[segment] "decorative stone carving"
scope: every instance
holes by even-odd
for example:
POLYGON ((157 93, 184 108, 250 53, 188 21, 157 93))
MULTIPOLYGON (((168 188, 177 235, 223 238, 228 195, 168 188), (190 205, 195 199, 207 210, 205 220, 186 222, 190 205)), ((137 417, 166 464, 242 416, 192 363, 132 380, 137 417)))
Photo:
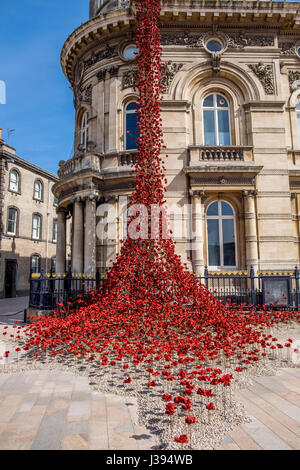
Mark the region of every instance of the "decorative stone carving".
POLYGON ((221 54, 217 52, 214 52, 211 54, 212 58, 212 67, 214 71, 220 71, 221 55, 221 54))
POLYGON ((178 71, 182 68, 184 64, 180 63, 173 63, 170 61, 167 63, 163 64, 162 77, 162 85, 164 93, 168 93, 169 89, 174 77, 178 71))
POLYGON ((84 70, 86 70, 95 64, 105 59, 109 59, 111 58, 118 57, 118 49, 119 45, 111 46, 107 44, 105 49, 102 50, 97 53, 93 52, 91 56, 88 60, 84 61, 84 70))
POLYGON ((300 87, 300 71, 294 70, 290 70, 288 73, 289 84, 290 86, 290 91, 291 93, 300 87))
MULTIPOLYGON (((225 34, 226 39, 228 47, 235 48, 243 48, 247 46, 262 47, 274 46, 274 35, 247 35, 242 32, 235 34, 225 34)), ((162 34, 161 45, 177 45, 191 47, 193 48, 204 47, 204 42, 207 32, 198 34, 186 32, 179 33, 166 33, 162 34)))
POLYGON ((258 47, 267 47, 274 46, 274 36, 268 35, 263 36, 261 35, 247 35, 242 32, 236 34, 226 34, 227 44, 229 48, 243 48, 247 46, 258 47))
POLYGON ((273 66, 260 62, 257 64, 249 64, 248 66, 255 74, 259 79, 262 84, 266 94, 271 95, 275 94, 274 78, 273 71, 273 66))
POLYGON ((76 91, 74 92, 75 96, 74 103, 76 109, 82 102, 83 102, 91 106, 92 104, 92 90, 93 88, 91 84, 86 87, 78 87, 76 91))
POLYGON ((166 33, 162 34, 161 43, 161 45, 184 45, 190 47, 204 47, 204 41, 205 33, 196 34, 192 34, 187 32, 181 32, 179 33, 166 33))
POLYGON ((288 55, 292 55, 296 54, 296 42, 294 41, 286 42, 282 41, 280 42, 279 43, 279 47, 281 50, 281 54, 288 55))
POLYGON ((201 198, 205 195, 205 191, 201 190, 196 190, 190 189, 189 192, 190 196, 193 197, 201 198))
POLYGON ((249 185, 253 186, 255 183, 255 178, 253 177, 226 176, 226 178, 222 176, 221 177, 216 175, 217 176, 191 176, 190 179, 191 184, 198 185, 218 185, 222 184, 231 185, 249 185))
POLYGON ((122 89, 130 88, 136 86, 137 73, 137 69, 129 69, 131 70, 127 70, 123 75, 122 80, 122 89))
POLYGON ((118 74, 120 66, 115 66, 107 68, 101 70, 97 73, 97 77, 99 81, 101 81, 105 80, 107 73, 109 73, 110 77, 116 77, 118 74))
POLYGON ((119 67, 117 66, 113 66, 115 67, 112 67, 108 69, 108 73, 110 74, 110 77, 116 77, 118 75, 119 67))
POLYGON ((105 80, 106 75, 107 71, 107 69, 103 69, 101 70, 97 73, 97 77, 99 81, 101 81, 105 80))
MULTIPOLYGON (((164 93, 168 92, 173 79, 176 73, 182 68, 184 64, 180 63, 173 63, 170 60, 169 62, 162 64, 162 85, 164 93)), ((136 86, 137 78, 137 69, 131 69, 126 71, 123 75, 122 80, 122 89, 124 89, 136 86)))

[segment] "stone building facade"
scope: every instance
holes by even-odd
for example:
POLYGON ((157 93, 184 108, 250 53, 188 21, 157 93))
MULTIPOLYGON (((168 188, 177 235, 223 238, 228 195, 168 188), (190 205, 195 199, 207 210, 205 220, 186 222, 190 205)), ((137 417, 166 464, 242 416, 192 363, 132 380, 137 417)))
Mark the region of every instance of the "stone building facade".
POLYGON ((52 191, 53 185, 59 180, 55 175, 17 156, 14 148, 6 144, 1 138, 1 129, 0 132, 0 261, 0 298, 27 295, 29 291, 30 272, 35 272, 55 270, 57 230, 57 202, 52 191))
MULTIPOLYGON (((174 235, 177 251, 192 270, 201 274, 206 264, 214 272, 246 270, 252 265, 256 271, 270 270, 275 271, 291 270, 300 260, 300 2, 287 2, 232 0, 171 0, 162 2, 161 24, 164 96, 161 105, 165 148, 162 155, 166 165, 167 191, 167 206, 193 207, 182 216, 171 214, 171 228, 182 224, 185 228, 179 236, 174 235), (188 243, 184 231, 190 228, 196 233, 192 246, 188 243)), ((70 160, 60 162, 59 179, 54 186, 54 194, 59 199, 57 259, 58 271, 64 271, 66 264, 66 218, 71 216, 73 223, 72 271, 94 273, 96 268, 105 269, 120 249, 120 240, 123 236, 124 216, 121 199, 130 195, 134 186, 132 172, 136 152, 135 127, 137 91, 135 87, 136 53, 134 29, 136 24, 134 6, 123 0, 90 0, 90 19, 71 34, 63 46, 61 57, 62 68, 74 91, 74 104, 76 109, 74 155, 70 160), (113 204, 116 210, 116 237, 103 242, 96 237, 97 209, 104 201, 113 204)))

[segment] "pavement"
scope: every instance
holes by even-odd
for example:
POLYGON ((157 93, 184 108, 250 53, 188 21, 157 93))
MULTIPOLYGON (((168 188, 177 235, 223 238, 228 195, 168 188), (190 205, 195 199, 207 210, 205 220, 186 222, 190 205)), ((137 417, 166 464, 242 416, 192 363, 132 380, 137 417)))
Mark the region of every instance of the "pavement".
POLYGON ((21 297, 6 299, 0 299, 0 323, 11 324, 16 320, 23 321, 24 317, 24 309, 28 308, 29 302, 29 296, 25 297, 21 297))
POLYGON ((132 450, 152 449, 156 444, 155 440, 144 427, 138 426, 136 399, 101 393, 92 391, 88 382, 88 378, 79 376, 69 372, 54 370, 52 371, 29 371, 8 375, 0 374, 0 450, 103 450, 107 449, 132 450))
MULTIPOLYGON (((137 416, 137 404, 135 399, 95 392, 89 387, 88 379, 69 372, 57 370, 44 371, 25 371, 12 374, 0 374, 0 450, 136 450, 155 449, 156 441, 146 428, 139 426, 137 416)), ((275 376, 256 377, 251 388, 237 392, 236 396, 245 406, 248 413, 252 419, 251 423, 239 426, 226 436, 219 448, 223 450, 285 450, 300 449, 300 368, 281 369, 275 376)))

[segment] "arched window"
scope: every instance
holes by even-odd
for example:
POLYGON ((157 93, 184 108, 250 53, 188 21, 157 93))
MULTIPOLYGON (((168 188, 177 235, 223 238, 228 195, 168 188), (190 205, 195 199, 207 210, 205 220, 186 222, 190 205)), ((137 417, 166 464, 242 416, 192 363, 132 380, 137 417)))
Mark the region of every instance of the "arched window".
POLYGON ((41 259, 40 255, 36 254, 35 254, 31 256, 30 261, 30 267, 31 273, 38 273, 40 272, 41 264, 41 259))
POLYGON ((7 228, 7 234, 10 235, 17 235, 17 229, 18 217, 18 213, 17 209, 13 208, 8 208, 7 228))
POLYGON ((89 138, 89 127, 88 123, 89 117, 89 113, 87 112, 85 112, 82 117, 81 123, 80 134, 80 144, 84 150, 85 151, 87 150, 87 146, 89 138))
POLYGON ((43 196, 43 186, 41 181, 37 180, 36 180, 34 184, 34 199, 38 200, 42 200, 43 196))
POLYGON ((299 148, 300 146, 300 100, 299 100, 296 106, 297 123, 298 129, 298 138, 299 148))
POLYGON ((139 136, 138 129, 138 123, 137 102, 130 102, 125 108, 125 150, 137 150, 137 140, 139 136))
POLYGON ((34 214, 33 217, 32 234, 32 238, 36 240, 39 240, 41 237, 41 216, 38 214, 34 214))
POLYGON ((230 113, 229 104, 226 98, 219 94, 210 94, 203 99, 203 123, 204 145, 210 146, 214 145, 218 146, 231 145, 230 122, 230 113))
POLYGON ((13 170, 10 172, 9 181, 9 190, 16 192, 20 192, 20 176, 17 170, 13 170))
POLYGON ((208 206, 206 214, 207 218, 207 234, 208 256, 208 265, 214 267, 236 267, 236 247, 235 224, 235 220, 233 208, 227 202, 219 200, 212 203, 208 206))

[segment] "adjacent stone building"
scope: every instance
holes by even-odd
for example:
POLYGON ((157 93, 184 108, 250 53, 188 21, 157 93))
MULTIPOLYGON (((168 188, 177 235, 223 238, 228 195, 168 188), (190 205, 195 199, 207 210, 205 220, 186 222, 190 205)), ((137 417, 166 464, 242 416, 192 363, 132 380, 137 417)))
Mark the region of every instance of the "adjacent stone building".
POLYGON ((57 217, 56 210, 57 202, 52 191, 53 185, 59 180, 55 175, 17 156, 14 148, 6 144, 1 138, 1 129, 0 131, 0 261, 0 297, 14 297, 28 294, 29 286, 30 272, 35 272, 55 270, 57 230, 57 217))
MULTIPOLYGON (((161 104, 164 136, 166 147, 163 154, 167 169, 167 202, 169 207, 192 205, 192 211, 186 211, 182 219, 178 214, 171 215, 171 225, 176 228, 183 224, 182 235, 175 236, 177 251, 195 272, 202 272, 206 264, 212 272, 246 270, 253 264, 255 270, 291 271, 300 259, 300 2, 287 2, 232 0, 162 0, 161 24, 164 96, 161 104), (191 248, 183 231, 193 227, 195 239, 191 248)), ((124 216, 121 199, 132 192, 134 185, 132 173, 136 150, 136 108, 137 92, 134 87, 136 70, 135 12, 129 1, 115 0, 90 0, 90 19, 71 34, 64 45, 61 56, 63 70, 73 89, 76 112, 74 155, 69 161, 59 163, 59 181, 54 184, 54 193, 58 200, 58 240, 57 263, 58 271, 66 270, 66 217, 73 219, 72 271, 94 273, 96 268, 105 269, 119 250, 124 228, 124 216), (103 242, 96 237, 96 208, 104 202, 113 203, 116 209, 116 238, 103 242)))

